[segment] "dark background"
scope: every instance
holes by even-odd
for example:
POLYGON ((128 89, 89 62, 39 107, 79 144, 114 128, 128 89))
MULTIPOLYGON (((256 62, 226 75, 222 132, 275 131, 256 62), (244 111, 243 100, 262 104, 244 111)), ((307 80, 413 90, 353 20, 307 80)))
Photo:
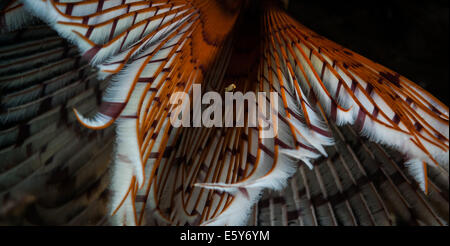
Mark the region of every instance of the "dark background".
POLYGON ((290 0, 288 12, 300 22, 316 32, 364 56, 389 68, 403 75, 426 89, 449 106, 448 90, 449 86, 449 0, 427 0, 417 1, 399 0, 357 1, 353 0, 335 1, 313 0, 290 0))

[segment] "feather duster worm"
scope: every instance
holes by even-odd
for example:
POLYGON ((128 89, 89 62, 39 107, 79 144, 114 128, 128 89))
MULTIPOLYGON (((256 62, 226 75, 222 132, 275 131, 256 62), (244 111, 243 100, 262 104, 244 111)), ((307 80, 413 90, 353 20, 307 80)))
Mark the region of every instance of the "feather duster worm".
MULTIPOLYGON (((87 118, 74 108, 76 119, 85 127, 96 130, 105 129, 115 123, 116 131, 109 204, 112 224, 119 225, 245 225, 249 218, 269 208, 272 223, 278 215, 284 223, 297 220, 301 224, 326 224, 321 219, 336 225, 339 217, 350 224, 378 224, 393 224, 389 211, 398 211, 400 205, 387 205, 381 197, 368 169, 362 163, 348 139, 356 139, 370 163, 378 163, 380 158, 391 164, 390 168, 381 165, 377 171, 392 184, 390 192, 407 208, 412 208, 392 179, 392 172, 401 173, 408 184, 412 184, 384 149, 360 139, 358 133, 374 142, 392 147, 406 155, 406 165, 423 191, 441 194, 439 188, 428 180, 428 169, 448 180, 449 136, 448 107, 408 79, 316 34, 286 14, 281 1, 154 0, 9 0, 2 12, 2 26, 9 31, 17 29, 36 17, 44 21, 61 36, 78 48, 82 60, 97 68, 97 77, 107 82, 100 90, 104 92, 98 113, 87 118), (270 120, 279 131, 275 138, 263 138, 263 128, 251 126, 246 119, 244 127, 220 128, 216 127, 176 128, 170 124, 170 116, 175 107, 169 100, 177 91, 192 94, 194 84, 200 84, 208 91, 271 92, 278 96, 277 114, 270 120), (350 196, 348 185, 355 188, 359 202, 338 195, 350 196), (290 192, 294 209, 288 212, 285 192, 290 192), (317 159, 322 160, 328 171, 314 167, 317 159), (280 195, 276 199, 262 194, 267 189, 280 195), (371 206, 378 206, 383 215, 373 215, 371 206), (299 211, 310 211, 311 217, 301 216, 299 211), (276 206, 281 206, 281 214, 273 213, 276 206), (371 195, 366 194, 365 184, 369 186, 371 195), (344 131, 339 126, 354 125, 344 131), (336 191, 330 195, 330 182, 336 191), (314 194, 322 199, 314 203, 314 194), (308 205, 301 199, 306 195, 308 205), (264 195, 259 207, 254 208, 264 195), (342 175, 349 177, 343 182, 342 175), (332 208, 339 203, 341 208, 332 208), (337 158, 339 166, 333 163, 337 158), (313 171, 306 170, 304 164, 313 171)), ((1 103, 15 105, 32 101, 51 86, 65 88, 71 79, 65 76, 54 81, 47 81, 37 89, 8 94, 1 103)), ((427 210, 418 221, 430 224, 448 222, 448 210, 441 215, 414 189, 427 210), (426 219, 429 212, 435 220, 426 219)), ((0 72, 8 72, 31 63, 8 59, 0 64, 0 72)), ((5 79, 4 86, 19 88, 27 85, 27 75, 22 75, 21 80, 5 79)), ((6 123, 24 116, 17 107, 1 117, 6 123)), ((40 55, 51 61, 53 56, 72 54, 72 50, 65 49, 40 55)), ((42 46, 56 44, 62 40, 50 38, 42 46)), ((249 112, 245 105, 236 105, 237 111, 249 112)), ((0 51, 5 57, 14 50, 0 51)), ((271 93, 263 100, 272 101, 271 93)), ((33 114, 32 107, 25 112, 33 114)), ((33 75, 36 82, 40 75, 33 75)))

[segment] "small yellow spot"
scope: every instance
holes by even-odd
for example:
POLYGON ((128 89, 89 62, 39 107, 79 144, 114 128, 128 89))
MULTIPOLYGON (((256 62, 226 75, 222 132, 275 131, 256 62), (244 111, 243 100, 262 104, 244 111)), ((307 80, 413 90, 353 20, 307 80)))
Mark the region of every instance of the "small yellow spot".
POLYGON ((229 86, 225 88, 226 93, 227 92, 231 92, 235 90, 236 89, 236 85, 234 84, 230 84, 229 86))

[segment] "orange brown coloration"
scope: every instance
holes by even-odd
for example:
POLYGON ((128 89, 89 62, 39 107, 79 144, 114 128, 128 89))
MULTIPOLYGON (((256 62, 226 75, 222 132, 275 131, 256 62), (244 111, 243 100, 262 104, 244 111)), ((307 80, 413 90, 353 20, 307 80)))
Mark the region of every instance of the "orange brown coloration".
MULTIPOLYGON (((338 142, 345 142, 346 137, 356 138, 353 130, 345 137, 336 125, 353 124, 373 141, 393 146, 406 155, 408 160, 419 160, 424 190, 436 194, 440 190, 428 178, 429 164, 437 165, 445 163, 436 169, 448 179, 448 159, 449 144, 448 135, 448 107, 406 78, 316 34, 285 13, 280 1, 163 0, 138 1, 116 0, 92 0, 68 3, 63 1, 43 0, 39 3, 24 0, 26 8, 36 7, 37 11, 50 11, 55 18, 46 20, 63 36, 78 46, 85 60, 98 67, 100 76, 111 80, 95 118, 86 119, 77 110, 74 115, 82 125, 93 130, 106 129, 116 122, 117 130, 117 141, 111 189, 114 196, 110 204, 114 223, 126 225, 228 225, 243 224, 265 189, 281 190, 299 168, 302 182, 289 181, 292 189, 303 187, 312 212, 312 224, 320 224, 317 217, 312 193, 319 193, 316 203, 325 206, 331 223, 337 226, 338 220, 333 210, 334 203, 344 201, 345 210, 353 224, 359 224, 347 198, 339 197, 346 192, 339 176, 346 172, 353 187, 367 185, 379 204, 383 220, 390 225, 389 206, 383 200, 372 176, 385 178, 406 208, 411 206, 399 191, 385 169, 381 168, 374 174, 365 171, 362 163, 349 145, 343 145, 350 152, 349 157, 362 173, 359 179, 355 178, 346 158, 339 155, 338 147, 326 147, 333 145, 332 135, 337 136, 338 142), (193 84, 201 84, 205 91, 225 92, 231 83, 237 92, 275 92, 279 98, 279 113, 270 119, 281 132, 274 138, 264 140, 262 127, 248 127, 247 118, 243 128, 173 128, 170 123, 170 115, 176 107, 169 100, 177 91, 192 94, 193 84), (307 183, 312 179, 303 166, 313 167, 312 160, 323 158, 330 173, 324 174, 317 168, 313 171, 315 183, 307 183), (336 195, 327 193, 327 182, 336 184, 336 195), (332 158, 338 159, 345 167, 338 173, 332 158), (241 212, 239 218, 230 215, 241 212), (337 156, 326 156, 329 151, 337 156)), ((361 193, 349 189, 360 201, 372 224, 378 220, 370 211, 368 199, 361 193)), ((13 0, 1 16, 5 16, 24 7, 18 0, 13 0)), ((268 207, 286 205, 286 200, 269 198, 268 207)), ((380 158, 363 143, 364 153, 373 160, 380 158)), ((300 193, 294 197, 297 214, 300 210, 300 193)), ((283 220, 287 223, 295 214, 288 216, 283 206, 283 220)), ((442 224, 440 217, 431 211, 435 220, 442 224)), ((235 106, 247 113, 245 104, 235 106)), ((413 186, 405 177, 401 182, 413 186)), ((264 100, 273 101, 268 95, 264 100)), ((424 207, 431 207, 426 201, 424 207)))

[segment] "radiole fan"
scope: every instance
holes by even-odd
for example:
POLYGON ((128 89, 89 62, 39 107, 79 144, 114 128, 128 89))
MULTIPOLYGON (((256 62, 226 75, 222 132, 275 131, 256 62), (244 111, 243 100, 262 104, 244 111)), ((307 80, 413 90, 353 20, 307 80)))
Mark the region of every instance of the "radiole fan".
MULTIPOLYGON (((286 13, 287 1, 266 0, 7 0, 0 4, 1 31, 0 38, 0 159, 0 223, 34 225, 315 225, 396 225, 402 222, 417 225, 447 225, 449 218, 448 193, 449 131, 449 108, 410 80, 313 32, 286 13), (170 100, 175 93, 184 92, 192 98, 195 85, 201 85, 203 92, 232 92, 251 93, 266 92, 264 100, 271 101, 276 94, 276 114, 268 121, 278 129, 274 137, 264 138, 262 127, 251 126, 246 118, 243 127, 175 127, 170 122, 176 107, 170 100)), ((236 105, 236 111, 250 112, 247 105, 236 105)))

